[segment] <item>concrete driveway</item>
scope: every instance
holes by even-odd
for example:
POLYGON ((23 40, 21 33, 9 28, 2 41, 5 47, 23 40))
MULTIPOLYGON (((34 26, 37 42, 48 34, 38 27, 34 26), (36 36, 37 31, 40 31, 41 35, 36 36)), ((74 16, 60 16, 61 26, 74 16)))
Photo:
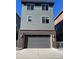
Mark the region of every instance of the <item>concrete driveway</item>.
POLYGON ((16 53, 16 59, 63 59, 63 51, 58 49, 50 48, 44 48, 46 49, 42 48, 40 49, 29 49, 17 50, 16 53))

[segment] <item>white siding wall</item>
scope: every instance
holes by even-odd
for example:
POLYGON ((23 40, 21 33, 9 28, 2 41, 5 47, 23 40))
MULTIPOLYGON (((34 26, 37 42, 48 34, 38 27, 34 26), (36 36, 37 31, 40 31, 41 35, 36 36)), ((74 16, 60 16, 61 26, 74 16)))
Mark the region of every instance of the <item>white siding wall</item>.
POLYGON ((20 29, 24 30, 22 29, 27 30, 54 30, 54 24, 52 19, 53 17, 53 8, 51 7, 50 6, 48 11, 42 11, 42 7, 40 6, 34 6, 34 10, 30 11, 31 10, 27 10, 27 6, 22 5, 22 14, 21 21, 21 25, 20 29), (50 19, 49 23, 50 22, 51 23, 46 24, 42 24, 42 16, 49 17, 50 19), (30 22, 28 22, 27 16, 32 16, 32 21, 30 22))

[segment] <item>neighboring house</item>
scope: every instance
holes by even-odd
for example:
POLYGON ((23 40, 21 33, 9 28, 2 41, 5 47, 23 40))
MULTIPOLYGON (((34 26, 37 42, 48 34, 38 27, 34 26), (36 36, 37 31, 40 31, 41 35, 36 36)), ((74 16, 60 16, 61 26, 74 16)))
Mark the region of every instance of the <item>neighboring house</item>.
POLYGON ((62 10, 54 20, 55 29, 56 31, 56 35, 57 47, 61 48, 60 47, 62 48, 63 46, 63 12, 62 10))
POLYGON ((16 12, 16 40, 18 40, 18 34, 20 27, 20 17, 16 12))
POLYGON ((53 7, 54 3, 53 0, 21 0, 22 4, 22 11, 21 22, 19 34, 18 47, 22 49, 27 48, 56 48, 56 38, 55 37, 56 35, 54 27, 54 21, 52 20, 53 16, 53 7))

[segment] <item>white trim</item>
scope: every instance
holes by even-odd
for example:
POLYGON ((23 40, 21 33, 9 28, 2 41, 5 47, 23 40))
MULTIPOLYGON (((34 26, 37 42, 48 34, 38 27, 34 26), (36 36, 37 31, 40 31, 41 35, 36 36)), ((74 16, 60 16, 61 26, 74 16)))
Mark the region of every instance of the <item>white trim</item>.
POLYGON ((52 34, 50 34, 50 48, 54 48, 52 46, 52 34))
MULTIPOLYGON (((35 4, 31 3, 27 3, 26 7, 28 5, 32 6, 30 5, 34 5, 34 9, 35 9, 35 4)), ((30 10, 26 10, 28 11, 34 11, 32 10, 31 9, 31 7, 30 10)))
POLYGON ((31 16, 31 18, 32 16, 31 20, 32 23, 32 19, 33 19, 32 15, 30 15, 28 15, 27 18, 27 22, 29 22, 28 19, 29 16, 31 16))
POLYGON ((44 24, 50 24, 50 17, 49 16, 41 16, 41 23, 44 24), (42 17, 45 17, 45 23, 42 23, 42 17), (47 17, 48 20, 49 18, 49 23, 46 23, 46 17, 47 17))
POLYGON ((52 37, 54 43, 55 41, 55 35, 54 34, 52 35, 53 39, 52 37))
POLYGON ((42 6, 43 5, 47 5, 48 6, 48 10, 42 10, 42 8, 40 9, 43 11, 48 11, 49 9, 49 4, 45 4, 41 4, 41 8, 42 6))

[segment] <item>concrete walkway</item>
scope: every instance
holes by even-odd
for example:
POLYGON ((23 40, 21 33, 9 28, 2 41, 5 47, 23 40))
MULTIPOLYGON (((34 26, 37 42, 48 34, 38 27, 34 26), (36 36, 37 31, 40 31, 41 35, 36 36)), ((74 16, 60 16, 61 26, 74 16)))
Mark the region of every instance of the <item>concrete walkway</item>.
POLYGON ((52 49, 54 48, 50 49, 52 48, 46 49, 47 48, 43 49, 29 49, 17 50, 16 53, 16 59, 63 59, 63 51, 61 49, 61 51, 57 49, 52 49))

